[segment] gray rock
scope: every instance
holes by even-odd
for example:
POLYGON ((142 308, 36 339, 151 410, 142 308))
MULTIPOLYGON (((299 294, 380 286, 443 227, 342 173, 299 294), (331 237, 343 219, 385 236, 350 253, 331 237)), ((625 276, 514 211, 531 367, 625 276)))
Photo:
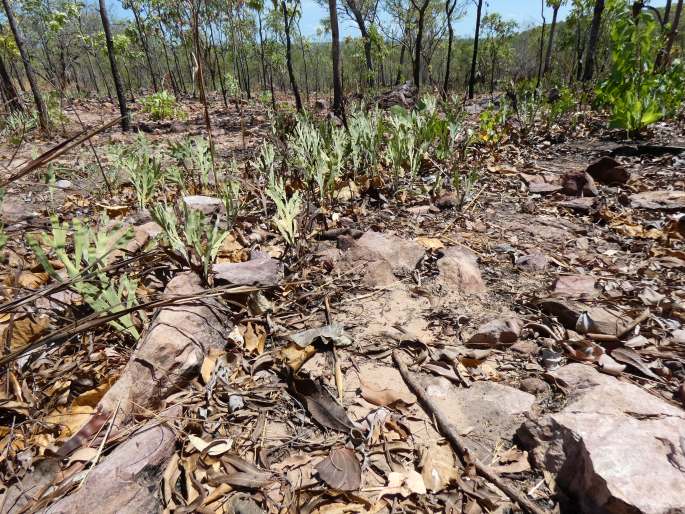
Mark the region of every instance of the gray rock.
POLYGON ((507 346, 513 344, 518 338, 523 327, 521 321, 514 317, 495 319, 480 326, 477 331, 469 340, 466 344, 470 347, 490 347, 507 346))
POLYGON ((213 265, 212 270, 215 274, 215 278, 220 281, 224 281, 236 285, 272 287, 276 286, 282 277, 282 267, 280 262, 272 258, 267 254, 257 251, 252 251, 250 261, 234 263, 218 263, 213 265))
POLYGON ((64 179, 60 179, 62 180, 58 180, 55 182, 55 186, 59 189, 70 189, 74 187, 73 183, 71 181, 64 179))
POLYGON ((538 344, 534 341, 530 340, 524 341, 518 341, 513 344, 510 348, 511 351, 517 353, 525 355, 530 355, 534 354, 538 352, 539 348, 538 344))
POLYGON ((647 191, 640 193, 634 194, 629 197, 630 201, 631 207, 636 208, 640 208, 652 210, 681 210, 685 209, 685 191, 678 191, 659 190, 655 191, 647 191))
POLYGON ((549 392, 550 388, 549 384, 543 380, 535 377, 531 377, 524 379, 520 382, 519 389, 525 392, 536 395, 542 395, 549 392))
POLYGON ((620 514, 671 514, 685 511, 685 412, 663 401, 636 386, 599 373, 594 368, 581 364, 571 364, 551 373, 568 392, 568 403, 561 411, 524 423, 517 434, 522 445, 529 450, 535 464, 556 475, 556 481, 575 503, 570 512, 620 514))
POLYGON ((543 271, 548 268, 549 261, 545 255, 541 253, 537 252, 522 256, 516 259, 515 265, 519 268, 529 271, 543 271))
POLYGON ((441 280, 449 286, 456 288, 458 292, 467 294, 483 292, 487 290, 478 267, 476 255, 466 248, 453 246, 446 248, 442 251, 442 257, 438 260, 437 265, 440 274, 441 280))
POLYGON ((671 335, 672 335, 673 341, 675 343, 681 344, 685 344, 685 330, 674 330, 671 335))
POLYGON ((459 388, 442 377, 429 377, 424 375, 419 378, 429 394, 459 433, 468 433, 467 446, 481 459, 489 462, 495 449, 502 440, 511 441, 525 414, 531 409, 535 402, 535 396, 506 385, 487 381, 479 381, 472 384, 470 388, 459 388))
POLYGON ((184 196, 182 200, 186 206, 190 209, 199 211, 206 215, 218 214, 221 210, 223 203, 221 199, 213 197, 198 195, 194 195, 192 196, 184 196))

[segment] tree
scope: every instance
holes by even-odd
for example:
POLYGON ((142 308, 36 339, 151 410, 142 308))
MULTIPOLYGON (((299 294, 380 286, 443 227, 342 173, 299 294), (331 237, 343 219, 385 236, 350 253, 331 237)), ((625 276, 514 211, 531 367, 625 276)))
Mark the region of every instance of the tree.
POLYGON ((446 96, 449 87, 451 63, 452 59, 452 48, 454 36, 454 29, 452 23, 453 14, 457 5, 457 0, 445 0, 445 6, 446 20, 448 32, 447 51, 446 56, 445 73, 443 85, 443 95, 446 96))
POLYGON ((417 31, 414 49, 413 78, 416 87, 420 88, 422 76, 423 37, 426 12, 431 0, 424 0, 420 3, 417 3, 416 0, 411 0, 412 4, 417 11, 418 16, 417 21, 417 31))
POLYGON ((585 56, 584 71, 583 69, 582 81, 585 82, 592 80, 594 72, 595 58, 601 23, 602 15, 605 5, 605 0, 595 0, 592 22, 588 39, 585 56))
POLYGON ((540 86, 543 68, 543 59, 545 36, 546 21, 544 11, 545 4, 545 0, 541 0, 541 14, 542 22, 539 47, 538 70, 536 84, 535 89, 538 90, 540 86))
POLYGON ((544 67, 543 71, 543 75, 545 75, 549 72, 551 65, 551 59, 552 51, 554 43, 554 39, 557 23, 558 13, 561 6, 564 3, 563 0, 547 0, 547 5, 553 8, 553 12, 552 19, 551 23, 547 49, 546 52, 544 67))
POLYGON ((331 52, 332 64, 333 86, 334 95, 333 104, 333 112, 344 119, 344 112, 342 88, 340 58, 340 50, 339 31, 336 0, 328 0, 330 17, 331 37, 331 52))
POLYGON ((23 111, 23 106, 10 77, 1 54, 0 57, 0 90, 10 111, 23 111))
POLYGON ((23 36, 19 28, 13 11, 8 0, 3 0, 3 4, 10 28, 12 32, 30 85, 38 115, 39 123, 40 127, 45 131, 49 131, 49 120, 47 108, 39 88, 36 76, 27 51, 23 36))
POLYGON ((285 0, 281 0, 281 7, 284 24, 284 30, 286 45, 286 63, 288 74, 296 105, 297 112, 301 112, 303 108, 299 90, 294 72, 292 53, 291 30, 293 20, 297 14, 296 8, 289 9, 285 0))
POLYGON ((353 19, 357 26, 363 39, 364 52, 368 76, 367 80, 370 87, 374 86, 373 66, 372 55, 372 38, 370 33, 369 26, 375 18, 375 14, 378 4, 378 0, 344 0, 343 5, 348 16, 353 19))
POLYGON ((496 13, 490 13, 483 17, 481 25, 481 30, 484 40, 482 52, 486 59, 490 78, 489 83, 489 88, 491 95, 494 91, 495 83, 495 78, 502 62, 511 57, 512 48, 510 40, 517 26, 516 22, 509 20, 504 20, 500 14, 496 13))
MULTIPOLYGON (((663 50, 657 55, 657 68, 663 69, 670 61, 670 57, 677 34, 683 9, 683 0, 678 0, 674 14, 673 22, 670 30, 667 36, 663 50)), ((670 1, 668 7, 670 11, 670 1)), ((665 15, 664 20, 668 19, 665 15)))
POLYGON ((477 14, 472 57, 470 74, 469 76, 468 95, 469 99, 473 99, 475 90, 476 72, 476 68, 478 52, 479 34, 480 30, 482 6, 483 6, 483 0, 475 0, 477 3, 477 14))
MULTIPOLYGON (((130 120, 123 85, 117 64, 114 45, 112 35, 111 27, 106 7, 105 0, 99 0, 100 14, 103 27, 112 76, 114 83, 121 116, 122 116, 121 125, 122 131, 128 131, 130 127, 130 120)), ((8 0, 2 0, 6 2, 8 0)))

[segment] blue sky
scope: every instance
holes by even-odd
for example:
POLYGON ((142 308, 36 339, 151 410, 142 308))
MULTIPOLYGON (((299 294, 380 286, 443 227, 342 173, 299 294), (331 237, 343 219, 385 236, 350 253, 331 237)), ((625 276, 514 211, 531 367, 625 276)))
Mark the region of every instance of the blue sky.
MULTIPOLYGON (((541 23, 540 11, 541 7, 541 0, 486 0, 487 8, 484 7, 484 12, 497 12, 505 18, 516 21, 521 28, 541 23)), ((307 36, 316 36, 317 28, 320 24, 320 20, 328 17, 328 9, 323 7, 314 0, 301 0, 303 17, 300 23, 303 34, 307 36)), ((459 36, 464 36, 468 37, 473 35, 475 25, 476 11, 474 0, 466 0, 466 15, 454 23, 455 33, 459 36)), ((355 36, 359 34, 353 23, 344 17, 340 17, 342 36, 355 36)), ((560 9, 559 16, 560 20, 565 18, 572 8, 567 4, 560 9)), ((545 16, 548 24, 551 20, 552 9, 545 6, 545 16)), ((665 6, 665 1, 653 0, 650 4, 656 6, 665 6)))

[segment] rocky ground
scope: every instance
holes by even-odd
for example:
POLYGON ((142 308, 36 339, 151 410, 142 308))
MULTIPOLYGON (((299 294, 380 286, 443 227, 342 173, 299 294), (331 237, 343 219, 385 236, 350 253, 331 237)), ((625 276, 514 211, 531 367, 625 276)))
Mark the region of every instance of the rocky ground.
MULTIPOLYGON (((313 214, 304 252, 290 257, 255 200, 222 248, 212 289, 147 245, 159 230, 142 214, 126 207, 133 198, 125 186, 110 197, 99 178, 93 152, 102 156, 107 145, 132 138, 111 129, 59 160, 62 184, 51 195, 35 173, 9 184, 2 215, 10 240, 6 251, 4 304, 0 306, 6 354, 57 333, 59 338, 33 352, 6 361, 0 403, 0 471, 4 488, 1 512, 312 512, 540 512, 685 513, 685 184, 685 143, 674 124, 659 124, 647 143, 627 142, 590 127, 553 139, 542 137, 477 150, 483 173, 465 207, 456 210, 453 197, 389 199, 352 188, 334 212, 313 214), (136 348, 108 329, 80 330, 85 319, 68 291, 55 291, 22 242, 24 233, 46 228, 50 201, 66 217, 89 215, 104 210, 135 227, 136 236, 124 257, 126 270, 141 277, 140 295, 151 303, 138 320, 143 336, 136 348)), ((268 119, 260 110, 245 109, 242 125, 233 110, 216 107, 213 114, 219 156, 244 160, 268 131, 268 119)), ((187 123, 140 125, 155 140, 166 141, 200 131, 202 120, 191 115, 187 123)), ((17 152, 6 144, 0 150, 6 177, 54 141, 36 141, 17 152)), ((113 115, 113 109, 81 105, 81 118, 93 126, 113 115)))

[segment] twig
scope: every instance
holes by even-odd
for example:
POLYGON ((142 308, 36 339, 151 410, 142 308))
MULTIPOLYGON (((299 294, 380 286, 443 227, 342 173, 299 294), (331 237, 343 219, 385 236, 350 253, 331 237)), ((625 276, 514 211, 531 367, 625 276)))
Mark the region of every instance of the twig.
POLYGON ((102 441, 94 458, 91 465, 86 472, 83 478, 80 482, 78 486, 80 488, 85 484, 88 477, 90 473, 97 464, 103 452, 105 445, 108 440, 116 419, 121 403, 121 399, 120 399, 111 417, 109 425, 103 437, 102 441))
MULTIPOLYGON (((465 463, 466 446, 451 424, 419 383, 411 376, 407 367, 401 360, 399 352, 395 350, 392 355, 395 363, 403 379, 419 399, 430 417, 435 420, 439 429, 451 443, 463 463, 465 463)), ((517 489, 504 482, 499 476, 478 460, 472 457, 474 466, 477 473, 500 489, 512 500, 519 504, 523 509, 531 514, 550 514, 547 510, 535 504, 517 489)))

